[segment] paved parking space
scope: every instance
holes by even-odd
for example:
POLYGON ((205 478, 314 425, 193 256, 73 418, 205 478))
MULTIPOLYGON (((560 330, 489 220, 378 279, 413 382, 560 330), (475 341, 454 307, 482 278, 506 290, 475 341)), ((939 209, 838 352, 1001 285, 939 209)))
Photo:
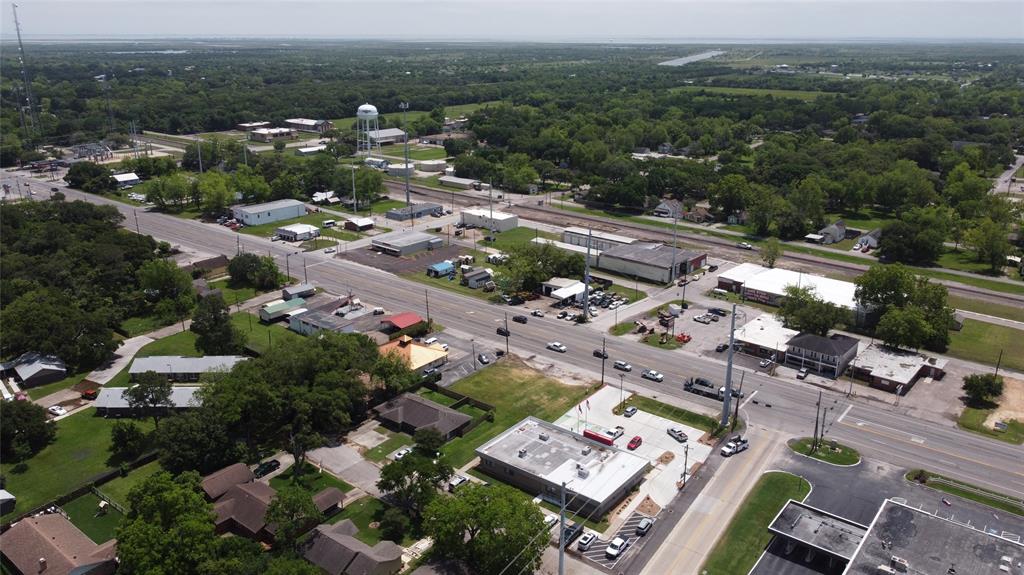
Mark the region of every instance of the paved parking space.
POLYGON ((599 539, 593 543, 588 551, 580 553, 583 557, 598 564, 607 569, 611 570, 626 556, 634 551, 643 538, 636 533, 636 529, 639 522, 648 516, 635 511, 609 540, 599 539), (628 541, 628 547, 625 552, 613 559, 608 558, 605 552, 609 545, 616 537, 620 537, 628 541))

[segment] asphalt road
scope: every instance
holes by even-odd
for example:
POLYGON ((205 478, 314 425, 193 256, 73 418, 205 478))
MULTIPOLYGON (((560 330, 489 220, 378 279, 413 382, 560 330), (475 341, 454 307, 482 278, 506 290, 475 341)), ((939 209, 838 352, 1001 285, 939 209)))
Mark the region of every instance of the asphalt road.
MULTIPOLYGON (((919 467, 1019 497, 1024 497, 1024 447, 1007 444, 895 412, 891 404, 857 399, 851 405, 843 395, 826 392, 822 402, 833 408, 827 415, 829 436, 861 451, 865 456, 910 468, 919 467)), ((495 333, 506 309, 478 299, 404 280, 385 272, 316 252, 304 253, 309 280, 334 293, 354 292, 367 301, 395 309, 406 309, 426 316, 424 290, 430 290, 430 316, 449 328, 495 350, 505 345, 495 333)), ((535 356, 583 373, 600 374, 600 360, 592 356, 593 349, 600 347, 603 334, 586 326, 569 324, 551 317, 532 318, 527 325, 512 324, 511 351, 527 358, 535 356), (560 354, 545 350, 547 342, 557 339, 568 347, 568 353, 560 354)), ((722 383, 726 367, 721 359, 698 357, 658 349, 635 341, 609 338, 607 347, 611 360, 626 359, 634 365, 634 372, 626 376, 627 384, 640 382, 639 374, 650 367, 665 374, 665 382, 642 381, 645 388, 711 407, 721 403, 682 391, 682 380, 695 375, 722 383)), ((810 435, 814 426, 814 414, 819 390, 804 382, 784 380, 750 372, 745 375, 744 391, 751 402, 745 406, 749 422, 796 435, 810 435)), ((170 243, 209 253, 235 255, 238 234, 224 227, 147 211, 114 201, 73 190, 63 190, 68 198, 116 206, 126 217, 125 226, 134 229, 136 212, 140 231, 170 243)), ((296 251, 263 238, 244 236, 250 249, 273 255, 283 267, 285 255, 296 251)), ((51 185, 63 188, 63 183, 35 182, 36 199, 47 199, 51 185)), ((0 181, 14 180, 6 173, 0 181)))

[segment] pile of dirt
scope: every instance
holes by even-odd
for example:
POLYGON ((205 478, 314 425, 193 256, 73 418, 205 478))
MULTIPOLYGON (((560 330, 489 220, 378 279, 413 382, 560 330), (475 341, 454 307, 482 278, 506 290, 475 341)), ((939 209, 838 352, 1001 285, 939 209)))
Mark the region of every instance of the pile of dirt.
POLYGON ((998 401, 999 405, 987 418, 983 425, 989 428, 994 428, 995 421, 1003 421, 1016 420, 1024 422, 1024 380, 1008 377, 1004 377, 1004 393, 998 401))
POLYGON ((659 464, 667 464, 674 460, 675 456, 674 452, 666 452, 661 455, 658 459, 659 464))
POLYGON ((660 513, 661 507, 654 502, 648 495, 637 507, 637 511, 646 515, 653 517, 660 513))

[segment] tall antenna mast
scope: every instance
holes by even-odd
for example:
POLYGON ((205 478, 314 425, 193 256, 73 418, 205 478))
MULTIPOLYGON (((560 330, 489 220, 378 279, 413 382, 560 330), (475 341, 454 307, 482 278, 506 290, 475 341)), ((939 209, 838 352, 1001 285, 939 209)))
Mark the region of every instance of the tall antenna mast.
POLYGON ((25 121, 27 136, 31 137, 35 131, 38 125, 38 121, 33 103, 33 98, 26 64, 25 53, 22 40, 20 23, 17 12, 17 4, 12 3, 12 7, 18 41, 19 53, 19 57, 24 88, 24 106, 28 108, 28 113, 25 117, 25 121))

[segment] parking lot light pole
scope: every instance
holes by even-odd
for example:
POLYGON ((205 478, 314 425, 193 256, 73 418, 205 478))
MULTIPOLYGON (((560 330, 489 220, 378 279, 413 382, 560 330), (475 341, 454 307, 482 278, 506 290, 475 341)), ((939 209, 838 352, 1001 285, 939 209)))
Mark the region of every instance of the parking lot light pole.
POLYGON ((565 540, 565 516, 566 502, 565 498, 566 484, 563 480, 561 484, 560 501, 560 508, 559 527, 560 531, 559 538, 559 554, 558 571, 559 575, 564 575, 564 558, 566 541, 565 540))
POLYGON ((623 386, 624 374, 620 373, 619 375, 620 379, 620 404, 619 404, 621 407, 624 401, 623 386))
POLYGON ((684 458, 683 481, 683 487, 685 488, 687 482, 688 474, 688 456, 689 444, 687 443, 684 447, 684 458))

